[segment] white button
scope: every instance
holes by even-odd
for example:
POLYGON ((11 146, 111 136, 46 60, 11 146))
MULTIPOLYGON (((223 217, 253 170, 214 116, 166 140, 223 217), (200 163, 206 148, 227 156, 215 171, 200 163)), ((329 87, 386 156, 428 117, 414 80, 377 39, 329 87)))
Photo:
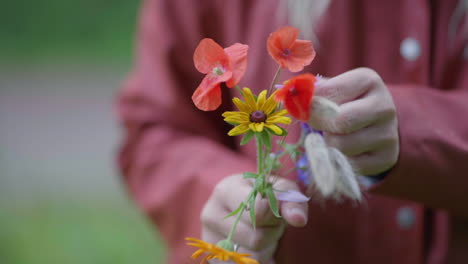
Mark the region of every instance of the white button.
POLYGON ((414 212, 413 209, 412 209, 408 207, 403 207, 398 210, 396 218, 397 218, 398 225, 403 229, 410 229, 414 224, 416 220, 416 217, 414 212))
POLYGON ((405 39, 401 42, 400 48, 400 52, 403 57, 407 60, 412 61, 416 60, 420 57, 421 53, 421 48, 419 43, 416 39, 409 37, 405 39))

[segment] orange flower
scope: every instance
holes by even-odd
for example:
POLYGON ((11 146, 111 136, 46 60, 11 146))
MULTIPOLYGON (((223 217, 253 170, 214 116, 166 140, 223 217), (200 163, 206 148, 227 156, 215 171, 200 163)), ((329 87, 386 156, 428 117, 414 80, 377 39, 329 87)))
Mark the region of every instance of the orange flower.
POLYGON ((278 90, 275 94, 275 100, 283 102, 284 106, 293 117, 300 120, 307 121, 310 115, 310 106, 314 92, 316 77, 310 73, 306 73, 295 77, 285 82, 284 86, 278 90))
POLYGON ((192 242, 187 245, 193 246, 199 248, 198 250, 193 253, 191 257, 195 259, 201 256, 202 254, 207 253, 201 261, 201 264, 205 264, 207 260, 216 259, 223 261, 228 261, 232 260, 237 264, 260 264, 256 260, 249 258, 250 254, 245 254, 227 250, 204 241, 193 238, 186 238, 186 240, 192 242))
POLYGON ((298 40, 297 37, 300 31, 296 28, 287 26, 281 28, 270 34, 267 43, 268 54, 283 68, 288 68, 292 72, 298 72, 311 63, 316 54, 311 41, 305 40, 298 40))
POLYGON ((228 87, 232 88, 238 83, 244 74, 247 66, 247 54, 248 46, 243 44, 237 43, 225 49, 224 49, 212 39, 206 38, 200 42, 195 51, 193 57, 195 66, 198 71, 206 75, 193 94, 192 99, 197 108, 205 111, 209 111, 217 109, 221 103, 221 92, 220 83, 225 82, 228 87))

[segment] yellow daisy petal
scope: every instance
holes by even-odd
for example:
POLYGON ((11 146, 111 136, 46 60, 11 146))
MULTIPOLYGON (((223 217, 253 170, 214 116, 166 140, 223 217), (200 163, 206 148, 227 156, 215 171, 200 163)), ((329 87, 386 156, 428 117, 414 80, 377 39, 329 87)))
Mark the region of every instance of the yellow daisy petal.
POLYGON ((256 129, 255 123, 252 123, 248 124, 249 129, 253 131, 253 132, 257 132, 256 129))
POLYGON ((274 124, 265 124, 265 128, 266 127, 273 131, 274 134, 278 135, 282 135, 283 132, 281 128, 278 126, 274 124))
POLYGON ((274 95, 271 95, 266 101, 262 108, 262 109, 266 114, 270 114, 271 113, 275 110, 277 106, 277 102, 274 99, 274 95))
POLYGON ((259 95, 257 99, 257 110, 262 110, 266 100, 266 96, 267 92, 266 90, 263 90, 259 95))
POLYGON ((254 97, 250 89, 246 87, 244 88, 243 89, 243 94, 245 101, 247 105, 251 111, 256 111, 257 109, 257 105, 254 97))
POLYGON ((289 113, 288 112, 286 109, 285 109, 272 113, 272 114, 268 116, 271 117, 283 116, 289 113))
POLYGON ((291 118, 284 116, 288 113, 287 110, 280 110, 275 112, 278 104, 274 99, 274 94, 267 98, 267 90, 261 92, 256 99, 249 88, 245 87, 242 94, 245 101, 243 101, 238 98, 233 98, 233 103, 238 107, 240 111, 230 111, 223 113, 224 120, 228 122, 237 124, 239 124, 228 132, 228 136, 236 136, 245 133, 250 130, 254 132, 262 132, 267 127, 274 133, 277 135, 283 135, 283 130, 275 124, 289 124, 292 122, 291 118), (262 112, 264 114, 263 118, 261 113, 256 113, 260 116, 251 120, 251 114, 256 111, 262 112))
POLYGON ((267 117, 269 118, 265 121, 268 123, 277 123, 286 124, 290 124, 292 120, 291 119, 291 118, 283 116, 276 116, 272 117, 267 117))
POLYGON ((249 125, 245 124, 242 124, 238 125, 229 131, 228 134, 230 136, 236 136, 245 133, 249 130, 249 125))
POLYGON ((235 111, 227 111, 223 113, 222 116, 224 117, 228 117, 237 115, 239 112, 235 111))
POLYGON ((245 103, 238 98, 237 97, 233 98, 233 102, 239 110, 239 111, 244 112, 251 112, 251 110, 246 103, 245 103))
POLYGON ((250 120, 250 118, 248 114, 243 112, 235 112, 235 114, 224 115, 222 115, 226 117, 223 119, 227 122, 236 123, 240 124, 243 123, 248 123, 250 120))
POLYGON ((196 259, 205 252, 203 249, 198 249, 198 250, 194 252, 191 256, 191 258, 196 259))
POLYGON ((263 122, 259 123, 254 123, 254 125, 256 129, 257 132, 262 132, 265 124, 266 123, 263 122))
POLYGON ((197 239, 191 238, 186 238, 187 241, 196 242, 187 244, 200 248, 194 253, 190 256, 194 259, 200 257, 204 253, 208 254, 202 258, 201 263, 206 263, 207 260, 216 259, 223 261, 228 261, 232 260, 234 262, 238 264, 259 264, 256 260, 245 257, 249 254, 243 254, 231 251, 225 249, 209 243, 197 239))

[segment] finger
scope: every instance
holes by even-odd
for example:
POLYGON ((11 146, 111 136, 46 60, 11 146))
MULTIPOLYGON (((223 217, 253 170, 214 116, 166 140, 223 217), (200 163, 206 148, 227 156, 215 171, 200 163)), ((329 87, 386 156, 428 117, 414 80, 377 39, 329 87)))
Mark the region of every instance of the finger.
POLYGON ((392 101, 382 100, 382 96, 372 94, 361 99, 340 105, 340 111, 334 121, 334 125, 338 133, 350 133, 369 126, 375 123, 389 120, 395 117, 396 113, 392 101))
MULTIPOLYGON (((216 186, 212 196, 202 212, 201 218, 204 230, 216 233, 219 237, 226 238, 235 222, 235 215, 225 219, 225 216, 237 208, 245 199, 252 188, 250 182, 246 181, 240 175, 228 178, 216 186), (232 192, 232 186, 236 186, 236 192, 232 192), (226 188, 231 188, 231 190, 226 190, 226 188)), ((284 229, 284 223, 281 219, 277 218, 272 214, 266 199, 261 199, 257 196, 255 209, 257 220, 256 230, 253 228, 249 212, 248 210, 244 211, 239 222, 238 222, 236 231, 234 234, 234 240, 241 245, 248 248, 257 249, 263 247, 271 241, 275 241, 279 239, 284 229)))
POLYGON ((348 156, 355 156, 367 152, 371 152, 395 144, 396 139, 394 136, 395 133, 391 126, 391 122, 384 123, 378 123, 373 125, 348 134, 340 134, 326 133, 323 135, 328 146, 333 147, 339 150, 344 154, 348 156))
MULTIPOLYGON (((239 222, 237 226, 236 231, 233 235, 232 239, 234 243, 243 248, 254 251, 258 251, 270 246, 270 244, 275 243, 279 240, 284 232, 285 226, 284 222, 275 227, 266 227, 254 229, 250 224, 243 222, 239 222)), ((232 227, 232 223, 218 223, 211 224, 208 228, 204 228, 202 232, 203 236, 203 239, 210 239, 205 241, 216 244, 219 241, 227 238, 230 230, 232 227)), ((230 222, 226 220, 223 221, 230 222)))
POLYGON ((309 124, 316 129, 339 134, 349 134, 372 125, 379 122, 383 122, 395 118, 396 114, 392 101, 378 100, 379 96, 372 94, 370 95, 352 102, 345 103, 340 106, 340 110, 336 117, 332 119, 324 119, 315 117, 311 117, 309 124))
POLYGON ((377 73, 371 69, 365 68, 358 68, 339 75, 335 77, 317 82, 315 88, 315 93, 316 95, 325 97, 339 104, 351 101, 361 97, 374 87, 377 83, 382 81, 377 73))
POLYGON ((206 242, 216 245, 219 241, 226 239, 226 235, 224 234, 222 234, 212 229, 206 228, 202 228, 201 235, 201 239, 206 242))
MULTIPOLYGON (((274 227, 279 225, 283 222, 281 218, 279 218, 274 215, 267 199, 263 199, 259 196, 258 195, 255 201, 255 208, 254 208, 256 219, 256 226, 259 227, 274 227)), ((242 219, 242 221, 247 222, 251 224, 251 219, 249 213, 246 213, 242 219)))
MULTIPOLYGON (((296 227, 302 227, 306 225, 308 220, 308 203, 284 202, 283 201, 280 205, 281 214, 284 220, 289 224, 296 227)), ((298 186, 295 182, 282 178, 277 178, 277 179, 274 185, 275 189, 283 191, 292 190, 300 191, 298 186)))
POLYGON ((310 125, 316 129, 328 132, 340 134, 348 134, 366 127, 381 119, 387 118, 391 116, 392 110, 390 107, 384 107, 374 96, 370 97, 367 96, 360 99, 350 102, 345 103, 339 106, 339 110, 334 118, 323 118, 312 114, 309 120, 310 125))
POLYGON ((275 243, 271 243, 269 246, 257 251, 255 251, 247 249, 241 247, 239 251, 241 253, 245 253, 250 254, 252 255, 248 258, 252 258, 258 261, 259 263, 264 264, 275 264, 274 258, 273 258, 276 251, 277 245, 278 247, 278 242, 276 241, 275 243))
POLYGON ((297 227, 302 227, 306 225, 308 220, 308 205, 309 204, 305 203, 283 202, 281 206, 281 214, 286 222, 292 226, 297 227))
MULTIPOLYGON (((235 210, 244 202, 245 202, 252 189, 252 181, 243 179, 241 175, 235 175, 225 180, 220 184, 217 185, 213 193, 214 198, 212 199, 219 201, 223 201, 224 206, 223 210, 227 212, 226 215, 235 210), (234 185, 236 191, 232 191, 234 185)), ((259 227, 276 226, 280 224, 282 220, 274 216, 271 210, 267 199, 263 199, 259 196, 257 196, 253 205, 248 204, 247 212, 252 208, 255 212, 256 224, 259 227)), ((241 222, 252 224, 251 218, 249 213, 246 213, 241 216, 241 222)))
MULTIPOLYGON (((370 176, 377 175, 392 168, 396 162, 398 158, 398 150, 394 148, 383 148, 372 152, 364 153, 360 155, 349 158, 353 165, 358 171, 361 175, 370 176)), ((394 146, 397 148, 399 146, 394 146)))

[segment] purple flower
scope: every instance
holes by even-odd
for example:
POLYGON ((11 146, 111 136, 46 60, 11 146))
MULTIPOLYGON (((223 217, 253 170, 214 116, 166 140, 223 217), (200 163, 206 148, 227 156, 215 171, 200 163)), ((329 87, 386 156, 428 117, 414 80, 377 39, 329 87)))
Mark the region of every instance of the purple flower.
POLYGON ((312 133, 313 130, 312 129, 308 123, 302 122, 300 124, 302 133, 305 135, 312 133))
POLYGON ((312 172, 310 169, 309 162, 306 153, 303 153, 300 157, 298 161, 296 163, 296 168, 298 180, 304 184, 304 185, 308 186, 313 175, 312 176, 312 172))
POLYGON ((289 191, 281 192, 277 192, 276 195, 277 200, 281 201, 294 202, 300 203, 305 202, 307 202, 311 199, 300 192, 296 190, 287 190, 289 191))
POLYGON ((304 137, 312 132, 317 133, 323 136, 323 132, 319 130, 317 130, 311 127, 308 123, 302 122, 300 123, 302 134, 304 137))
POLYGON ((279 89, 278 90, 282 88, 284 85, 282 84, 276 84, 274 85, 275 89, 279 89))

